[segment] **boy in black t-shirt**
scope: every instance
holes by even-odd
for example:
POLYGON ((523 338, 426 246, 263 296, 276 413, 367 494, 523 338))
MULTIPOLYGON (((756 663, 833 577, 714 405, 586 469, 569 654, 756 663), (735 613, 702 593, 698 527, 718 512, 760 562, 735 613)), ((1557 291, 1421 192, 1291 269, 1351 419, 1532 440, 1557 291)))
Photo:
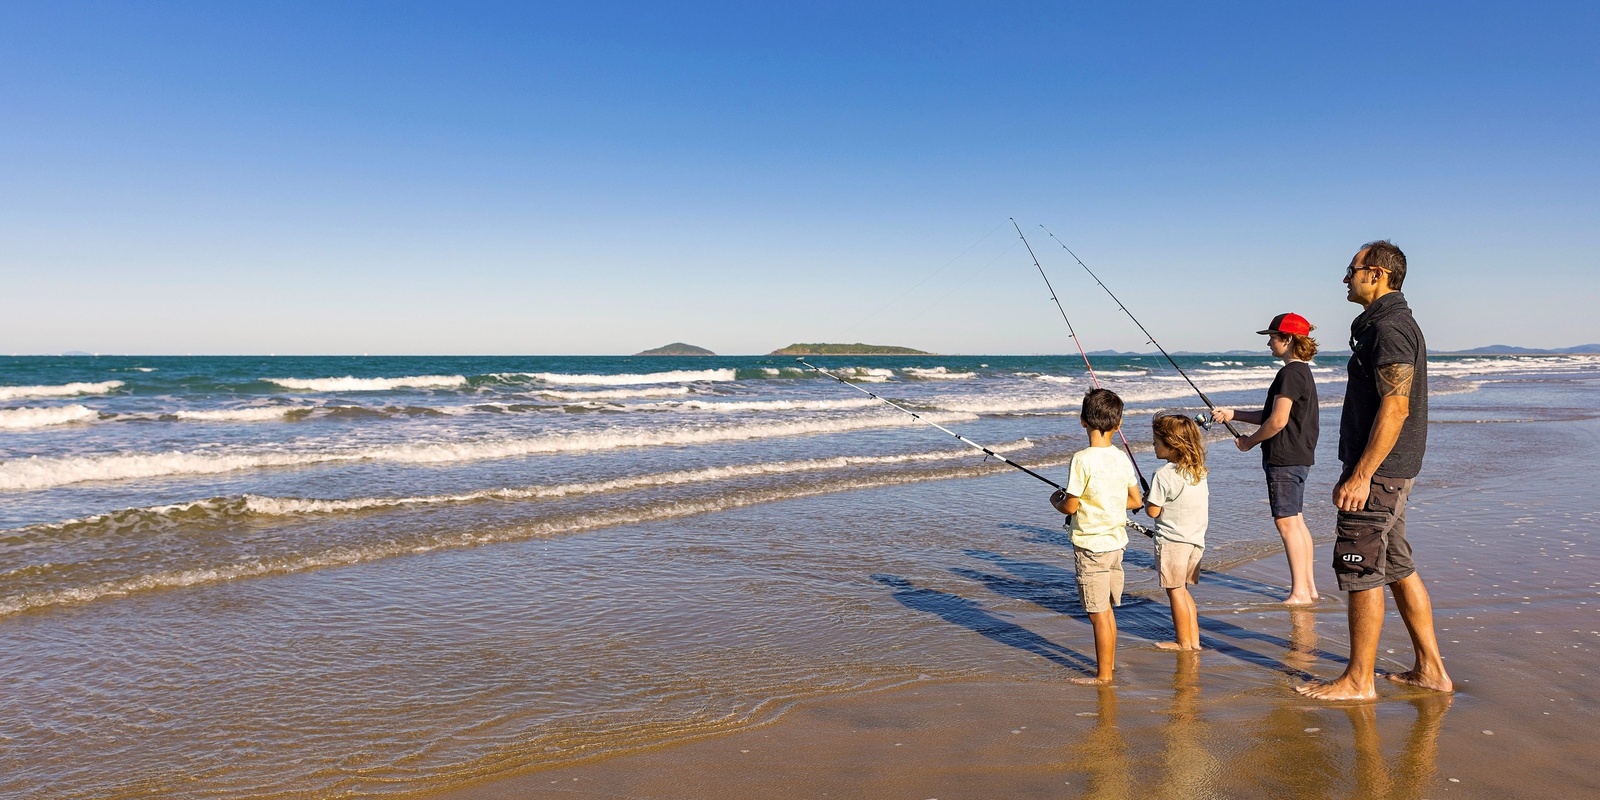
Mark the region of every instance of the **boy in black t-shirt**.
POLYGON ((1308 335, 1315 328, 1299 314, 1287 313, 1275 317, 1267 329, 1257 332, 1269 336, 1269 351, 1285 362, 1272 383, 1261 411, 1236 411, 1220 408, 1213 411, 1214 420, 1225 422, 1236 420, 1261 426, 1253 433, 1236 439, 1236 446, 1244 452, 1261 443, 1271 512, 1285 548, 1291 574, 1291 589, 1285 605, 1311 605, 1319 599, 1313 576, 1313 543, 1303 515, 1304 490, 1320 432, 1317 392, 1309 363, 1318 350, 1316 341, 1308 335))

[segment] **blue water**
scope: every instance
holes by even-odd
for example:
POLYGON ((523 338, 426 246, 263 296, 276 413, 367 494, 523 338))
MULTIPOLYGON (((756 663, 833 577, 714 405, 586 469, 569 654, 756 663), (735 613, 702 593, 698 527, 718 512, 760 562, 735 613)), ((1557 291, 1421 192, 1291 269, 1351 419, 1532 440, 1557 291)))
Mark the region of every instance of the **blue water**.
MULTIPOLYGON (((961 525, 927 531, 927 541, 873 539, 889 518, 945 513, 993 483, 953 480, 993 476, 1011 491, 1029 480, 951 438, 849 387, 778 357, 17 357, 0 360, 0 636, 12 649, 0 672, 13 688, 0 736, 12 753, 0 789, 24 796, 293 796, 417 789, 558 753, 712 729, 786 693, 834 691, 905 671, 907 656, 875 630, 896 608, 864 610, 855 591, 804 580, 854 561, 895 564, 924 547, 961 548, 961 525), (875 487, 904 487, 891 501, 914 505, 880 519, 839 519, 825 498, 857 495, 875 487), (822 588, 813 614, 778 619, 772 586, 822 588), (648 614, 686 596, 696 611, 648 614), (636 556, 639 535, 652 537, 652 562, 636 556), (179 768, 196 752, 209 754, 209 768, 179 768)), ((1074 413, 1092 379, 1077 356, 820 357, 809 361, 1059 479, 1067 456, 1085 443, 1074 413)), ((1588 357, 1440 357, 1430 361, 1438 424, 1560 416, 1559 387, 1600 373, 1588 357), (1533 387, 1474 401, 1500 380, 1533 387)), ((1149 475, 1149 417, 1158 410, 1202 410, 1190 387, 1158 356, 1096 356, 1098 379, 1127 400, 1126 432, 1149 475)), ((1213 510, 1208 560, 1252 558, 1277 546, 1262 538, 1255 455, 1236 454, 1220 429, 1211 433, 1217 480, 1250 485, 1249 503, 1213 510)), ((1180 356, 1194 380, 1220 405, 1257 406, 1278 365, 1266 356, 1180 356)), ((1326 431, 1335 430, 1344 364, 1335 356, 1316 365, 1326 431)), ((1017 506, 1027 524, 1051 524, 1042 503, 1017 506)))

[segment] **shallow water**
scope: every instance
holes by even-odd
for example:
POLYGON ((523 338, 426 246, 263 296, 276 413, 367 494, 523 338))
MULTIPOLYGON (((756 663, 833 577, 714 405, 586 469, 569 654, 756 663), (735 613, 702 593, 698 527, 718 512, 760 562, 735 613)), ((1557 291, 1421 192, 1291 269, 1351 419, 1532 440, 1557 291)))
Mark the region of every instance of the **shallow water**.
MULTIPOLYGON (((783 359, 90 359, 13 359, 0 366, 0 415, 19 424, 0 431, 0 644, 0 793, 25 797, 274 797, 405 792, 744 724, 793 699, 933 677, 1028 676, 1083 667, 1085 652, 1051 643, 967 594, 976 581, 1022 605, 1072 595, 1059 518, 1042 501, 1048 489, 833 381, 797 372, 783 359), (953 657, 944 645, 954 625, 1008 646, 953 657)), ((982 443, 1007 444, 1011 458, 1055 471, 1083 440, 1072 413, 1089 379, 1066 358, 822 359, 982 443)), ((1418 498, 1504 472, 1505 464, 1453 456, 1452 437, 1482 437, 1498 423, 1594 417, 1595 361, 1582 359, 1439 359, 1430 458, 1418 498)), ((1260 486, 1257 455, 1213 449, 1213 519, 1207 565, 1217 570, 1278 550, 1260 486)), ((1099 359, 1103 381, 1131 398, 1128 434, 1147 451, 1149 412, 1194 402, 1152 359, 1099 359)), ((1272 374, 1266 358, 1189 358, 1197 380, 1221 403, 1257 402, 1272 374)), ((1339 383, 1321 371, 1325 435, 1308 516, 1325 533, 1339 383)), ((1551 443, 1507 437, 1505 463, 1539 464, 1551 443)), ((1148 576, 1129 585, 1135 607, 1156 591, 1148 576)))

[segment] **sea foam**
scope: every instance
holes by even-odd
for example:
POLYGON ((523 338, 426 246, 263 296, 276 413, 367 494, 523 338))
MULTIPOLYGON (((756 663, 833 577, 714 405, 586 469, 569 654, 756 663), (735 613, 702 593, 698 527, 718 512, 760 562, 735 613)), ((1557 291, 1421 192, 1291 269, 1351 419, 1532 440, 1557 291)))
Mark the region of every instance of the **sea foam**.
POLYGON ((467 385, 467 379, 460 375, 426 375, 392 378, 357 378, 353 376, 308 379, 288 378, 261 378, 263 382, 271 383, 288 389, 318 392, 381 391, 403 388, 457 388, 467 385))
POLYGON ((278 421, 295 412, 310 412, 314 407, 269 406, 213 410, 196 410, 172 412, 170 416, 187 421, 228 422, 278 421))
MULTIPOLYGON (((360 462, 382 462, 408 464, 433 464, 639 447, 685 445, 853 431, 871 428, 916 425, 917 421, 887 410, 882 414, 865 414, 824 419, 758 423, 606 430, 589 433, 542 435, 527 438, 373 446, 334 450, 216 453, 185 452, 141 453, 15 459, 0 463, 0 490, 34 490, 84 482, 216 474, 248 469, 360 462)), ((924 414, 926 421, 950 422, 975 418, 970 414, 924 414)))
MULTIPOLYGON (((712 482, 749 477, 824 471, 866 466, 885 466, 977 458, 977 451, 963 448, 905 454, 827 457, 792 461, 719 466, 636 475, 596 481, 503 488, 441 495, 326 499, 245 495, 129 509, 0 532, 0 542, 16 543, 48 539, 60 531, 84 532, 97 535, 130 530, 146 531, 210 520, 233 520, 245 515, 278 516, 343 513, 420 506, 459 504, 488 500, 516 501, 552 499, 648 488, 712 482)), ((996 453, 1016 452, 1034 446, 1030 440, 1023 439, 990 447, 996 453)))
POLYGON ((512 373, 547 383, 564 385, 626 386, 630 385, 695 382, 719 382, 736 380, 736 370, 730 369, 690 370, 637 374, 614 374, 512 373))
POLYGON ((0 409, 0 429, 14 430, 36 428, 90 420, 98 417, 97 412, 82 405, 75 404, 61 407, 0 409))
MULTIPOLYGON (((805 485, 790 484, 774 488, 731 492, 709 498, 643 505, 630 505, 617 509, 559 516, 491 531, 444 530, 419 536, 387 537, 365 544, 336 546, 316 551, 250 558, 230 563, 177 568, 62 588, 30 591, 0 599, 0 617, 35 608, 82 603, 139 592, 206 585, 260 576, 295 573, 332 566, 353 565, 396 556, 509 541, 544 538, 609 527, 685 517, 772 502, 855 490, 993 473, 1001 467, 992 461, 932 474, 900 474, 826 481, 805 485)), ((1059 459, 1034 465, 1042 468, 1065 463, 1059 459)))
POLYGON ((24 398, 33 398, 104 394, 123 386, 124 382, 117 380, 95 383, 78 382, 59 385, 11 386, 0 386, 0 401, 24 398))
POLYGON ((608 400, 634 398, 665 397, 683 396, 690 393, 690 388, 681 386, 670 387, 652 386, 617 389, 604 389, 585 391, 546 389, 535 390, 536 394, 561 400, 608 400))
POLYGON ((854 409, 878 406, 880 401, 864 397, 824 400, 709 401, 705 400, 667 401, 649 404, 646 408, 686 409, 712 411, 818 411, 854 409))
POLYGON ((929 368, 906 368, 901 371, 905 376, 913 379, 926 381, 945 380, 965 380, 977 377, 975 372, 952 371, 944 366, 929 368))

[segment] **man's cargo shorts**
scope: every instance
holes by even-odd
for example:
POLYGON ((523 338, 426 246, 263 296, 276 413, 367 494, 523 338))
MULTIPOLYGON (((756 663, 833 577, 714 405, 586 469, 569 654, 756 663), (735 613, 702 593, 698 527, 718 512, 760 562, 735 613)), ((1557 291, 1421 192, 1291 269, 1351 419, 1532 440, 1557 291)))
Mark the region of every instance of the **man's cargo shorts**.
POLYGON ((1337 538, 1333 552, 1333 566, 1340 590, 1347 592, 1378 588, 1400 581, 1415 572, 1411 546, 1406 538, 1405 506, 1415 480, 1373 476, 1368 497, 1362 511, 1338 511, 1336 527, 1337 538))

